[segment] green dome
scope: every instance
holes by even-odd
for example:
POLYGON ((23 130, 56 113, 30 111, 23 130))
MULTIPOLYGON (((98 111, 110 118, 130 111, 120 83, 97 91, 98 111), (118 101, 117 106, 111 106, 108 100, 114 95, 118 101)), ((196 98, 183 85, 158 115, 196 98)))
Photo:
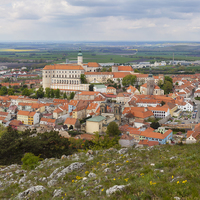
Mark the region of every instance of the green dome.
POLYGON ((82 56, 81 48, 79 48, 79 51, 78 56, 82 56))

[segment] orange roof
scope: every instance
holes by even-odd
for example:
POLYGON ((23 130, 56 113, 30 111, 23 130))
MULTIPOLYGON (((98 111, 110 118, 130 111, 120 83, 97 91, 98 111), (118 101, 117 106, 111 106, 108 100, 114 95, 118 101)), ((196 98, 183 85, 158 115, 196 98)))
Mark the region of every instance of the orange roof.
POLYGON ((107 87, 107 89, 112 89, 116 90, 116 88, 112 87, 107 87))
POLYGON ((83 91, 78 95, 98 95, 99 93, 100 92, 88 91, 83 91))
POLYGON ((113 75, 113 73, 111 72, 86 72, 83 74, 88 75, 113 75))
POLYGON ((96 108, 98 105, 97 103, 90 103, 87 108, 87 110, 91 110, 96 108))
POLYGON ((31 116, 33 116, 37 113, 35 112, 25 111, 19 110, 21 111, 18 111, 17 115, 31 116))
POLYGON ((130 66, 118 66, 118 71, 134 71, 132 67, 130 66))
POLYGON ((78 103, 78 101, 76 100, 70 100, 69 105, 71 105, 76 106, 78 103))
POLYGON ((82 66, 81 65, 73 64, 75 65, 71 64, 56 64, 52 65, 47 65, 42 69, 45 70, 84 70, 82 66))
POLYGON ((120 139, 127 140, 133 140, 134 138, 129 135, 125 134, 123 134, 120 139))
POLYGON ((113 76, 113 78, 123 78, 127 75, 130 75, 132 73, 128 72, 112 72, 113 76))
POLYGON ((64 121, 64 125, 68 125, 67 124, 71 125, 75 125, 77 120, 77 118, 66 118, 65 123, 64 121))
POLYGON ((149 110, 154 111, 163 111, 167 112, 169 108, 165 107, 148 107, 149 110))
POLYGON ((141 140, 140 140, 138 144, 140 145, 151 146, 159 145, 159 142, 157 141, 141 140))
POLYGON ((94 62, 88 62, 87 66, 90 67, 101 67, 98 63, 94 62))

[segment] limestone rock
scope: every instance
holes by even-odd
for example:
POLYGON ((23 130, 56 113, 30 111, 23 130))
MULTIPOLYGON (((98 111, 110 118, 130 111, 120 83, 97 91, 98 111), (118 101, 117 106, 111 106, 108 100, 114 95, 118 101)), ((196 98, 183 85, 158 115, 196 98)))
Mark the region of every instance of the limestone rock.
POLYGON ((105 173, 110 173, 111 171, 111 169, 109 168, 107 168, 105 169, 104 170, 105 173))
POLYGON ((127 153, 128 149, 129 148, 123 148, 118 151, 119 154, 123 154, 127 153))
POLYGON ((68 157, 66 155, 62 155, 61 158, 61 160, 66 159, 68 157))
POLYGON ((88 177, 92 178, 96 178, 96 174, 95 174, 91 172, 88 174, 88 177))
POLYGON ((17 197, 19 198, 23 198, 30 194, 30 195, 39 191, 43 192, 46 188, 40 185, 36 186, 34 186, 20 193, 19 193, 17 197))
POLYGON ((57 174, 56 174, 55 178, 57 179, 61 177, 65 176, 65 174, 69 173, 75 170, 77 170, 83 167, 84 164, 85 166, 85 163, 82 163, 77 162, 73 163, 67 167, 62 170, 62 171, 57 174))
POLYGON ((65 167, 62 166, 54 170, 48 178, 48 179, 52 179, 58 172, 59 171, 63 169, 65 167))
POLYGON ((27 177, 25 173, 24 176, 19 180, 19 184, 21 184, 25 182, 27 177))
POLYGON ((48 186, 51 187, 57 184, 57 180, 53 180, 55 179, 51 180, 47 183, 48 186))
POLYGON ((114 193, 118 191, 123 191, 126 186, 124 185, 116 185, 106 190, 106 194, 109 196, 114 193))
POLYGON ((62 195, 63 191, 62 189, 55 189, 53 193, 53 198, 58 197, 62 195))
POLYGON ((88 150, 88 153, 87 151, 86 156, 88 156, 93 155, 93 151, 92 150, 88 150))

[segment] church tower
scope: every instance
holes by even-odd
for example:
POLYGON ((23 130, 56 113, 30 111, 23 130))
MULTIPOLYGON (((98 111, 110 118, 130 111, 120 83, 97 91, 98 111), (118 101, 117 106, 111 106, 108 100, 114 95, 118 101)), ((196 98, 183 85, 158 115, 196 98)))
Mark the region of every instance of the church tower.
POLYGON ((121 124, 121 116, 122 118, 121 113, 121 105, 119 104, 115 104, 114 109, 114 113, 115 119, 119 121, 119 124, 121 124))
POLYGON ((79 52, 77 58, 77 63, 78 65, 82 65, 83 63, 83 57, 82 53, 81 48, 79 48, 79 52))
POLYGON ((148 75, 147 82, 147 95, 153 95, 154 90, 155 82, 153 75, 151 71, 151 66, 150 69, 150 74, 148 75))

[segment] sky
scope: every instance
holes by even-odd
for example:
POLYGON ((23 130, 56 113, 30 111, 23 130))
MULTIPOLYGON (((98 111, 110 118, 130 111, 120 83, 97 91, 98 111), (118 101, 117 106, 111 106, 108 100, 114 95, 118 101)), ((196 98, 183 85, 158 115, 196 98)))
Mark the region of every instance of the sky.
POLYGON ((0 41, 200 41, 200 0, 0 0, 0 41))

